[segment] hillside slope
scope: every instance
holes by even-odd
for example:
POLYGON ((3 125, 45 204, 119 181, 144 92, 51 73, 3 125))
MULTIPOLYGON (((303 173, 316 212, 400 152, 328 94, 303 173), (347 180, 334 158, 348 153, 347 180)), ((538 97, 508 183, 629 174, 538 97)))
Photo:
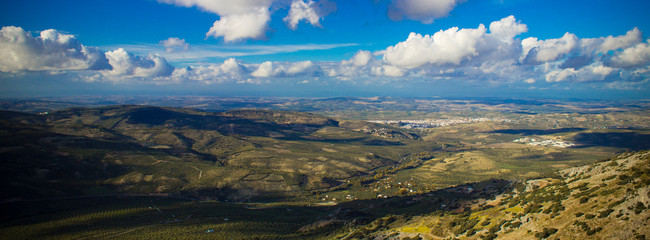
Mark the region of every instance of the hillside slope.
MULTIPOLYGON (((375 168, 394 164, 405 154, 422 148, 423 144, 412 147, 401 147, 407 143, 415 143, 414 139, 394 139, 389 136, 378 136, 355 128, 373 129, 372 124, 346 122, 344 127, 339 126, 339 121, 314 114, 294 112, 257 110, 239 110, 224 112, 210 112, 181 108, 124 105, 96 108, 73 108, 42 114, 30 114, 6 111, 0 112, 0 157, 3 161, 0 180, 7 191, 1 193, 2 200, 122 193, 168 193, 204 199, 243 199, 270 193, 284 193, 332 187, 347 177, 366 173, 375 168)), ((412 136, 398 131, 398 136, 412 136)))
POLYGON ((397 215, 381 218, 367 225, 357 227, 345 234, 339 235, 340 239, 646 239, 650 238, 650 212, 647 208, 650 204, 650 150, 634 153, 626 153, 609 160, 580 167, 575 167, 560 171, 557 178, 551 178, 531 180, 521 184, 512 192, 499 195, 492 199, 467 201, 451 212, 438 212, 411 217, 397 215))

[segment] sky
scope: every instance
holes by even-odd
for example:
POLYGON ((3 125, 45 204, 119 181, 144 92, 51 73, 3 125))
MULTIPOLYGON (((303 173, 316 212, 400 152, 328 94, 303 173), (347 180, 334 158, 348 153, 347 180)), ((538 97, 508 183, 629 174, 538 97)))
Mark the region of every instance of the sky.
POLYGON ((319 97, 342 96, 463 97, 650 99, 650 1, 642 0, 563 1, 507 0, 127 0, 23 0, 0 2, 0 97, 29 97, 103 95, 131 95, 272 96, 319 97))

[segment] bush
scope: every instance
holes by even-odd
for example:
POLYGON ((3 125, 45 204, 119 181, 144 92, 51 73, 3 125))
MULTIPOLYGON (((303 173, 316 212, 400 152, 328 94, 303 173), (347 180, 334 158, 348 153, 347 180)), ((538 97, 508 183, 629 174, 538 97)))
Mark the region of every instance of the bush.
POLYGON ((456 231, 453 232, 456 234, 461 234, 471 229, 478 223, 478 219, 474 218, 475 219, 472 219, 464 221, 456 231))
POLYGON ((544 228, 542 232, 537 232, 534 236, 540 239, 544 239, 549 237, 554 234, 558 231, 558 229, 552 228, 544 228))
POLYGON ((420 240, 423 238, 419 235, 412 237, 407 237, 401 239, 403 240, 420 240))
POLYGON ((433 236, 443 237, 445 235, 444 232, 444 228, 440 226, 438 226, 433 228, 432 228, 430 232, 430 234, 435 235, 433 236))
POLYGON ((610 215, 614 210, 610 208, 604 211, 599 213, 598 218, 604 218, 610 215))
POLYGON ((596 233, 601 231, 602 229, 602 227, 596 227, 598 228, 588 230, 586 233, 589 237, 590 236, 596 233))
POLYGON ((481 237, 483 238, 481 239, 488 240, 492 240, 497 238, 498 236, 498 235, 492 232, 490 232, 486 235, 481 237))
POLYGON ((540 204, 536 204, 534 203, 529 205, 524 209, 524 213, 528 214, 529 213, 537 213, 541 211, 542 207, 542 205, 540 204))
POLYGON ((643 203, 639 201, 639 203, 638 201, 634 207, 634 210, 635 214, 640 214, 644 209, 645 211, 646 207, 643 203))
POLYGON ((476 229, 472 228, 471 229, 467 231, 466 236, 472 236, 476 233, 476 229))
POLYGON ((522 222, 518 221, 514 221, 516 222, 512 222, 510 225, 510 228, 517 228, 521 226, 522 224, 522 222))

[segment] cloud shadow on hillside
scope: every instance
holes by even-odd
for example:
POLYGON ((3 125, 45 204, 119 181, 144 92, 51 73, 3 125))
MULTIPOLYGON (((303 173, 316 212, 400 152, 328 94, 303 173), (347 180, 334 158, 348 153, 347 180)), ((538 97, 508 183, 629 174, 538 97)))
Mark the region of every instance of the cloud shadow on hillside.
POLYGON ((578 132, 586 130, 585 128, 559 128, 557 129, 549 129, 545 130, 535 129, 506 129, 498 130, 487 132, 485 133, 491 133, 510 134, 517 135, 515 134, 527 136, 532 135, 545 135, 561 133, 574 132, 578 132))
POLYGON ((595 133, 579 133, 572 139, 578 146, 580 148, 593 147, 597 146, 623 148, 635 151, 647 149, 650 149, 650 134, 641 134, 634 132, 599 132, 595 133))

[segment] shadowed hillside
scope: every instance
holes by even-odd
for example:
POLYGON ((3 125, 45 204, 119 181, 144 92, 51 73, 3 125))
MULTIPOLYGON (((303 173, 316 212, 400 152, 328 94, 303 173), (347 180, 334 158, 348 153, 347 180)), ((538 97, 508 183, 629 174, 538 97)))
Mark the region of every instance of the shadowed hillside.
MULTIPOLYGON (((0 155, 4 160, 3 183, 10 191, 3 192, 3 199, 20 199, 37 197, 116 193, 174 193, 204 199, 243 199, 265 193, 281 193, 326 188, 340 184, 339 180, 355 175, 364 174, 375 168, 394 164, 409 151, 422 146, 395 149, 384 146, 404 146, 402 142, 386 137, 376 136, 348 127, 339 127, 339 121, 314 114, 278 111, 254 110, 238 110, 219 113, 199 111, 192 109, 126 105, 97 108, 72 108, 41 115, 5 111, 0 114, 0 123, 3 145, 0 155)), ((377 126, 360 123, 346 125, 369 129, 377 126)))

